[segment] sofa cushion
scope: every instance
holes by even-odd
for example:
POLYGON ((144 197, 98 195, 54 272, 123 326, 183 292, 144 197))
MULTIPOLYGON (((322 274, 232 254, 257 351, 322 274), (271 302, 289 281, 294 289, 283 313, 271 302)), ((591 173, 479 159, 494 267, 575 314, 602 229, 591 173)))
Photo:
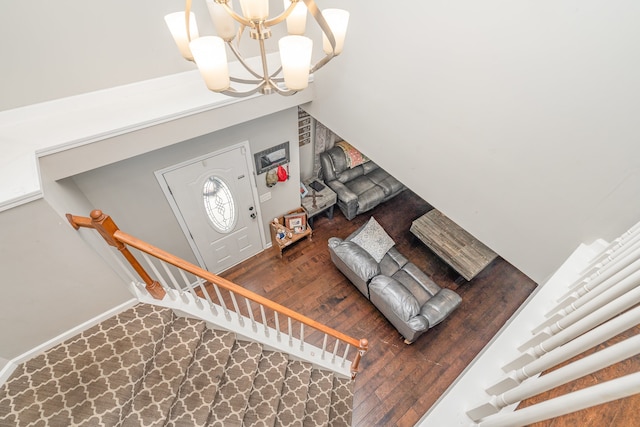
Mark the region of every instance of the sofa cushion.
POLYGON ((358 202, 357 213, 362 213, 374 208, 383 201, 385 197, 384 192, 380 186, 374 185, 373 187, 363 193, 359 194, 358 198, 358 202))
POLYGON ((380 268, 381 274, 388 276, 392 276, 401 268, 408 262, 407 258, 402 255, 395 247, 391 247, 380 262, 380 268))
POLYGON ((349 183, 355 179, 364 175, 364 169, 361 165, 352 169, 348 169, 341 172, 337 175, 337 180, 343 183, 349 183))
POLYGON ((420 306, 427 302, 432 296, 422 285, 422 284, 417 281, 403 268, 396 272, 392 277, 403 285, 410 293, 414 295, 420 306))
POLYGON ((352 271, 362 280, 366 282, 380 273, 380 269, 378 263, 369 253, 356 243, 349 241, 343 241, 339 243, 333 240, 330 244, 334 252, 344 263, 348 268, 352 271))
POLYGON ((373 217, 371 217, 367 224, 362 228, 358 234, 351 239, 351 241, 367 251, 378 264, 390 248, 391 248, 396 244, 393 240, 385 231, 373 217))
POLYGON ((401 284, 392 278, 380 275, 373 278, 369 286, 372 301, 379 305, 383 303, 392 309, 395 315, 403 321, 406 322, 415 316, 420 312, 420 306, 414 296, 401 284))
MULTIPOLYGON (((361 175, 348 180, 345 184, 351 191, 359 196, 365 193, 373 188, 377 188, 376 184, 371 181, 367 176, 361 175)), ((344 173, 341 175, 345 175, 344 173)))
POLYGON ((382 188, 385 194, 385 196, 389 196, 398 192, 403 188, 403 184, 384 170, 379 168, 367 174, 368 178, 374 183, 382 188))
POLYGON ((440 291, 441 287, 439 286, 428 276, 413 263, 407 263, 402 269, 408 274, 417 282, 421 284, 423 288, 427 290, 427 292, 433 296, 440 291))

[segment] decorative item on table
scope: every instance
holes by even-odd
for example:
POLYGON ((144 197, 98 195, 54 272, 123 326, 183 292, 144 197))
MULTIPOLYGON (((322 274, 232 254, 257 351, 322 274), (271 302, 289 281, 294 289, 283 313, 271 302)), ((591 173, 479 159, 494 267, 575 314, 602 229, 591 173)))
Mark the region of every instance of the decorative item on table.
POLYGON ((295 213, 289 214, 284 216, 285 224, 286 227, 291 230, 296 234, 300 234, 306 232, 307 222, 307 216, 305 212, 295 213))
POLYGON ((272 221, 273 227, 276 229, 275 234, 276 238, 280 240, 284 239, 287 235, 287 231, 284 226, 280 223, 278 218, 274 218, 272 221))
POLYGON ((303 198, 308 195, 308 190, 305 185, 301 182, 300 183, 300 194, 301 198, 303 198))

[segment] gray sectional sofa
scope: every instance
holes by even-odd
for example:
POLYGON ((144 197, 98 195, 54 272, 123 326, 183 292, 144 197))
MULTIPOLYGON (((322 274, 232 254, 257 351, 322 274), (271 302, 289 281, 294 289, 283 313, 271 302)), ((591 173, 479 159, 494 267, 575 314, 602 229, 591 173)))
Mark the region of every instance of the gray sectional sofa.
POLYGON ((410 344, 425 332, 441 322, 459 306, 462 300, 460 296, 452 290, 440 287, 396 249, 392 240, 373 218, 345 239, 331 237, 328 242, 331 259, 336 266, 356 287, 394 326, 405 339, 405 343, 410 344))
POLYGON ((320 154, 320 160, 324 182, 337 194, 337 205, 349 221, 357 215, 367 211, 381 203, 390 199, 404 190, 405 186, 371 160, 354 166, 350 166, 350 160, 344 150, 338 145, 320 154))

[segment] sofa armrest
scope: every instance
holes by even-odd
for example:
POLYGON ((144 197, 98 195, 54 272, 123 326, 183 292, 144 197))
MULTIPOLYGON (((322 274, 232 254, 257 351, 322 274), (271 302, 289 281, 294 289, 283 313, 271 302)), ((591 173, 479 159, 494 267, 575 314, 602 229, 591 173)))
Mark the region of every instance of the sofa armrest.
POLYGON ((344 184, 336 179, 332 181, 328 181, 327 183, 331 189, 335 192, 340 200, 347 204, 357 204, 358 196, 344 184))
POLYGON ((337 204, 347 219, 350 220, 356 216, 359 205, 358 196, 344 184, 337 180, 326 182, 326 184, 337 194, 337 204))
POLYGON ((460 296, 452 290, 444 288, 442 289, 422 306, 420 310, 420 315, 428 321, 430 328, 441 322, 459 306, 462 300, 460 296))
POLYGON ((419 313, 419 305, 417 301, 409 291, 398 281, 388 276, 380 275, 373 278, 369 286, 370 294, 370 300, 376 307, 405 339, 405 343, 411 343, 419 336, 429 329, 429 324, 426 318, 419 313))

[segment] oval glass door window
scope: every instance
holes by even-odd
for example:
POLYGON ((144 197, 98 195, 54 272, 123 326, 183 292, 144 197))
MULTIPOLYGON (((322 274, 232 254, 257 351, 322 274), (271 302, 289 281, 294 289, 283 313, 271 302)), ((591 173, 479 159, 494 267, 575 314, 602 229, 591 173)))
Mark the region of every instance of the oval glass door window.
POLYGON ((220 178, 216 176, 211 176, 205 182, 203 188, 203 196, 205 209, 209 219, 216 230, 221 233, 229 233, 234 229, 237 221, 237 210, 235 201, 228 185, 220 178))

